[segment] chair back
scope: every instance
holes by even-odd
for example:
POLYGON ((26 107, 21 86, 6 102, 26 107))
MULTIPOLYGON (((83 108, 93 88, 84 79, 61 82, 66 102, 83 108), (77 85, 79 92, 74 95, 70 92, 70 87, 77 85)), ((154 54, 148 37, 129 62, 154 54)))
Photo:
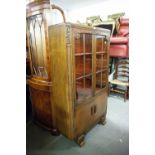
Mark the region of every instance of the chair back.
POLYGON ((115 68, 114 79, 116 79, 120 80, 124 82, 129 82, 129 61, 127 60, 122 60, 120 61, 115 64, 115 68))

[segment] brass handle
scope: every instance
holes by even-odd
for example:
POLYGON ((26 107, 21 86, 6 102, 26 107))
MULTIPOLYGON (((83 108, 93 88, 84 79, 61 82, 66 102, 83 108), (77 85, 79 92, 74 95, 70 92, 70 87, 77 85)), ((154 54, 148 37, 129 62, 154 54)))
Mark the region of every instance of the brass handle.
POLYGON ((93 107, 92 105, 91 110, 91 114, 92 116, 94 112, 93 107))
POLYGON ((64 13, 64 12, 59 6, 52 4, 51 3, 51 8, 54 9, 56 9, 60 11, 63 17, 64 24, 65 22, 66 24, 66 19, 64 13))

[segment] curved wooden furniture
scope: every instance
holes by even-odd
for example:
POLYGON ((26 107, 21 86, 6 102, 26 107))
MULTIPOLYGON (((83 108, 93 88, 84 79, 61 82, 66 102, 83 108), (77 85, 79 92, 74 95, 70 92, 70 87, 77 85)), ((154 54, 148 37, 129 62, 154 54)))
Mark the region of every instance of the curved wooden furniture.
POLYGON ((50 22, 48 16, 51 12, 51 8, 54 9, 58 9, 61 13, 63 17, 64 22, 66 21, 63 10, 59 7, 55 5, 50 5, 50 1, 48 0, 36 0, 38 1, 33 1, 28 4, 27 7, 27 15, 26 19, 27 25, 27 39, 29 54, 30 59, 31 77, 28 81, 30 92, 32 105, 33 115, 34 121, 38 124, 44 127, 49 130, 52 130, 53 128, 52 122, 53 118, 52 113, 52 101, 50 98, 52 92, 50 91, 52 86, 51 67, 51 61, 49 49, 49 45, 48 28, 50 26, 50 22))

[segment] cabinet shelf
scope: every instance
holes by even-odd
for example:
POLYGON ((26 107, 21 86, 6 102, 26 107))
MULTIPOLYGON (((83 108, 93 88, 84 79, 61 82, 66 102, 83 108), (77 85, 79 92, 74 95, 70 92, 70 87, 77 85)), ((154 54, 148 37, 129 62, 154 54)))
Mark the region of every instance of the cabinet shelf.
POLYGON ((92 73, 84 75, 83 75, 79 77, 76 78, 76 80, 77 80, 89 77, 90 76, 92 76, 92 73))
POLYGON ((103 92, 103 89, 104 91, 107 87, 105 84, 103 88, 96 88, 95 94, 100 94, 98 93, 103 92))
POLYGON ((99 51, 101 52, 96 52, 96 54, 107 54, 107 52, 105 51, 99 51))
MULTIPOLYGON (((75 53, 75 56, 79 56, 88 55, 92 55, 92 53, 75 53)), ((99 54, 107 54, 107 52, 105 51, 101 52, 96 52, 97 56, 99 54)))
POLYGON ((75 56, 81 56, 88 55, 92 55, 92 53, 75 53, 75 56))
POLYGON ((104 69, 101 69, 95 72, 97 73, 95 74, 107 71, 107 68, 102 68, 104 69))

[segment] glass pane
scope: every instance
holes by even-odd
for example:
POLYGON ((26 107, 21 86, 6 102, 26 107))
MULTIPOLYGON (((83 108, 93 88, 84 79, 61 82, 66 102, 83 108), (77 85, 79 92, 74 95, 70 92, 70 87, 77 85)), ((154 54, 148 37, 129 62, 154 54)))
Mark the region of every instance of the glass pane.
POLYGON ((100 71, 104 69, 102 68, 108 67, 107 60, 107 53, 102 53, 104 54, 97 54, 96 57, 96 71, 100 71))
POLYGON ((82 100, 82 96, 81 91, 82 93, 81 89, 82 91, 84 87, 84 79, 82 78, 83 79, 76 80, 76 100, 78 101, 82 100))
POLYGON ((107 75, 106 71, 107 73, 106 69, 105 71, 100 72, 96 74, 96 93, 102 89, 106 87, 107 79, 107 75))
POLYGON ((84 90, 85 98, 89 98, 92 97, 93 93, 92 95, 92 76, 87 76, 89 77, 85 77, 85 89, 84 90))
POLYGON ((103 55, 101 54, 97 54, 96 57, 96 71, 99 71, 103 69, 103 55))
POLYGON ((101 36, 96 36, 96 52, 103 52, 103 47, 102 49, 103 45, 103 37, 101 36))
POLYGON ((88 98, 91 97, 92 97, 92 76, 90 76, 77 80, 76 81, 76 99, 78 102, 88 98))
POLYGON ((92 72, 92 55, 85 55, 85 75, 91 74, 92 72))
POLYGON ((45 61, 44 58, 46 58, 46 54, 45 39, 45 31, 43 19, 42 15, 40 14, 41 15, 36 15, 31 17, 27 19, 27 29, 29 40, 30 49, 32 60, 33 73, 35 76, 46 77, 47 79, 47 70, 45 65, 45 61))
POLYGON ((102 88, 105 88, 106 86, 107 80, 108 82, 107 75, 107 70, 103 70, 105 71, 102 71, 102 88))
POLYGON ((83 34, 77 33, 75 35, 75 53, 83 53, 84 52, 83 47, 83 34))
POLYGON ((107 70, 104 69, 108 67, 107 60, 107 54, 105 50, 107 47, 107 40, 103 37, 105 36, 100 36, 96 35, 96 93, 102 89, 106 87, 107 79, 107 70))
POLYGON ((104 38, 103 45, 103 51, 106 52, 107 52, 107 50, 108 44, 106 43, 108 43, 106 38, 104 38))
POLYGON ((100 90, 102 88, 101 81, 101 72, 100 72, 96 74, 96 91, 100 90))
POLYGON ((108 67, 107 60, 108 60, 107 55, 107 53, 104 53, 103 56, 103 67, 108 67))
POLYGON ((85 53, 92 53, 92 35, 88 34, 85 34, 85 53))
POLYGON ((84 63, 83 62, 84 56, 76 56, 75 59, 75 68, 76 66, 75 70, 76 74, 76 78, 78 78, 84 75, 84 63))
POLYGON ((89 77, 85 77, 85 88, 87 88, 91 89, 92 87, 92 76, 87 76, 89 77))
POLYGON ((92 60, 92 35, 88 34, 82 34, 76 33, 75 36, 75 62, 76 86, 76 101, 79 102, 84 100, 92 96, 92 60))

